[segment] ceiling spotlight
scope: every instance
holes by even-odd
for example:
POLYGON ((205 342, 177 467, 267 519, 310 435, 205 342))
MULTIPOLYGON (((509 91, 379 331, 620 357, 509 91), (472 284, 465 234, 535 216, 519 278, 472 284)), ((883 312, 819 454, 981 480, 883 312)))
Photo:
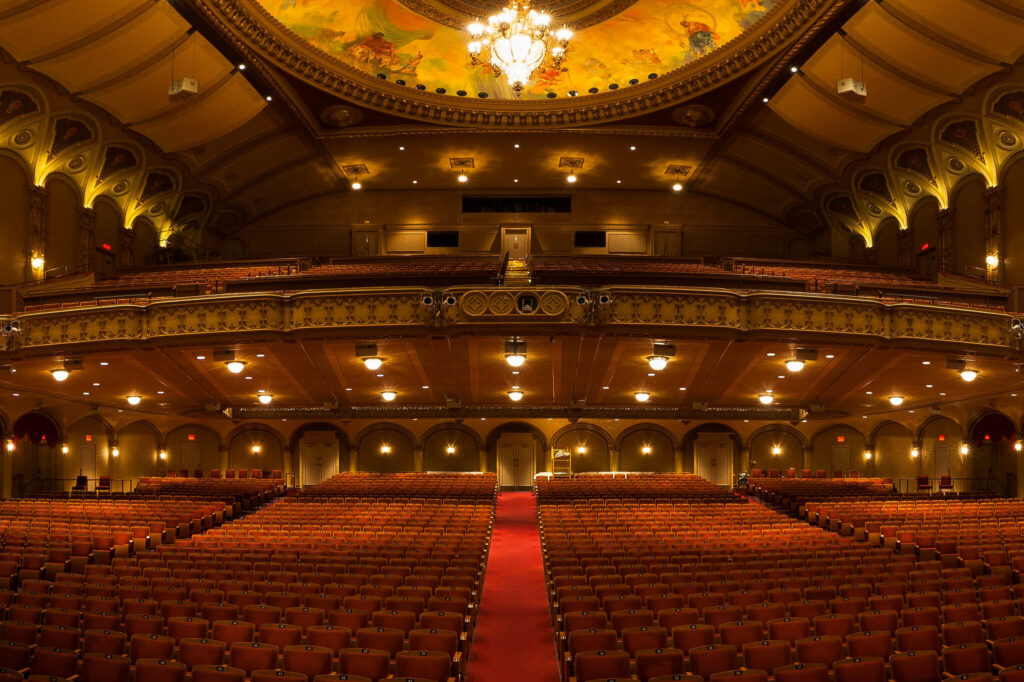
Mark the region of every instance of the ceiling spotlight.
POLYGON ((768 97, 764 97, 762 100, 763 103, 767 103, 769 102, 769 98, 768 97))
POLYGON ((888 398, 890 403, 894 406, 900 406, 904 401, 904 397, 899 395, 893 395, 888 398))
POLYGON ((396 392, 392 390, 385 390, 380 393, 382 399, 386 402, 390 402, 394 400, 397 396, 396 392))
POLYGON ((799 71, 799 67, 795 66, 791 66, 790 69, 791 73, 796 73, 799 71))
POLYGON ((802 370, 805 366, 805 361, 793 359, 786 362, 785 365, 787 369, 792 372, 798 372, 802 370))
POLYGON ((241 71, 246 69, 246 65, 244 64, 238 64, 237 68, 241 71))
POLYGON ((132 406, 136 406, 140 404, 142 399, 140 395, 130 395, 126 397, 127 402, 132 406))
POLYGON ((258 401, 263 405, 269 405, 273 400, 273 395, 267 393, 263 393, 258 396, 258 401))
POLYGON ((577 176, 574 174, 570 173, 566 178, 567 182, 570 183, 575 183, 577 180, 577 176))
POLYGON ((969 382, 974 381, 978 375, 978 371, 969 369, 965 369, 960 372, 961 377, 964 381, 969 382))
POLYGON ((367 369, 372 371, 376 371, 382 366, 383 362, 383 358, 376 356, 372 356, 363 358, 363 362, 367 369))
POLYGON ((638 391, 634 393, 635 399, 639 402, 643 403, 648 401, 650 397, 650 393, 646 391, 638 391))
POLYGON ((52 376, 56 381, 61 382, 65 381, 69 376, 69 371, 65 369, 56 369, 51 371, 52 376))
POLYGON ((759 402, 764 405, 769 405, 773 403, 774 397, 770 394, 764 393, 766 394, 760 394, 758 397, 759 402))
POLYGON ((354 190, 359 190, 363 187, 359 181, 353 181, 351 184, 351 188, 354 190))
POLYGON ((518 402, 523 398, 524 394, 522 390, 517 387, 513 387, 513 389, 507 392, 508 398, 514 402, 518 402))
POLYGON ((265 98, 267 102, 271 102, 272 101, 272 97, 271 95, 267 95, 265 98))
POLYGON ((457 176, 457 181, 461 183, 464 183, 468 181, 468 177, 464 174, 461 174, 457 176))

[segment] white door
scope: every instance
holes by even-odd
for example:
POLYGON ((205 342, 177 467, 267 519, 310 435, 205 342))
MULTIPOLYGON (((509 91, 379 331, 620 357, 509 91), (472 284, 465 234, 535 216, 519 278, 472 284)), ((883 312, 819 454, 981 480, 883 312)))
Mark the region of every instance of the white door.
POLYGON ((849 444, 833 444, 831 448, 830 469, 827 475, 831 476, 834 471, 841 471, 845 473, 849 471, 850 448, 849 444))
POLYGON ((526 227, 520 228, 503 228, 503 251, 509 254, 510 259, 521 260, 527 259, 529 255, 530 228, 526 227))
POLYGON ((503 435, 498 440, 498 474, 499 486, 504 489, 519 489, 532 487, 535 470, 535 440, 529 436, 524 437, 508 436, 503 435))
POLYGON ((937 479, 944 475, 951 473, 950 456, 950 445, 945 442, 939 442, 935 444, 934 461, 934 477, 937 479))
POLYGON ((352 255, 358 257, 374 256, 379 255, 379 232, 376 227, 372 229, 354 229, 352 233, 352 255))
POLYGON ((733 474, 733 442, 728 434, 698 434, 695 444, 695 466, 697 475, 716 485, 731 486, 733 474))
POLYGON ((338 473, 339 445, 336 432, 331 431, 310 431, 305 433, 300 441, 301 475, 301 485, 308 486, 317 484, 338 473))

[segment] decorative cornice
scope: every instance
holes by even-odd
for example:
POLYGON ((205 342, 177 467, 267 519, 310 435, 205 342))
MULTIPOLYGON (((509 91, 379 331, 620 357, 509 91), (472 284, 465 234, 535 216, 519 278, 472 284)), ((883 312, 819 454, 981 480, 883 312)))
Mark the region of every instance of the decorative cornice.
POLYGON ((516 129, 548 127, 579 127, 623 119, 654 111, 693 97, 742 74, 785 47, 790 40, 817 23, 818 15, 834 9, 835 0, 791 0, 778 6, 743 35, 715 51, 655 80, 606 93, 545 101, 535 100, 478 100, 420 91, 376 78, 310 46, 251 0, 193 0, 200 12, 244 53, 251 49, 280 68, 327 92, 376 110, 448 126, 516 129))
POLYGON ((372 333, 382 335, 442 330, 450 332, 506 329, 511 325, 536 331, 590 327, 605 333, 645 333, 652 328, 669 335, 784 337, 788 339, 805 335, 860 343, 902 342, 953 347, 1001 356, 1014 356, 1009 314, 951 307, 883 303, 879 301, 830 295, 775 292, 740 293, 720 289, 619 287, 595 290, 571 287, 549 288, 462 287, 439 291, 406 288, 311 291, 288 294, 241 294, 159 300, 145 305, 128 304, 20 314, 22 331, 4 359, 86 348, 127 348, 135 344, 207 342, 212 335, 239 341, 296 336, 317 338, 372 333), (525 297, 534 297, 531 307, 517 305, 525 297))

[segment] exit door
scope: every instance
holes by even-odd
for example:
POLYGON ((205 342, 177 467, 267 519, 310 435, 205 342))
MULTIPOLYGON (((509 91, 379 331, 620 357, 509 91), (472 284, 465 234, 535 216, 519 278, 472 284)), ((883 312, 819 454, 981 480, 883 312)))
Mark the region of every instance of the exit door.
POLYGON ((312 431, 304 433, 300 442, 301 476, 301 485, 308 486, 317 484, 338 473, 339 443, 336 433, 332 431, 312 431))
POLYGON ((533 437, 513 437, 501 436, 498 442, 498 482, 501 489, 511 490, 532 488, 535 473, 536 445, 533 437))
POLYGON ((849 470, 850 448, 850 444, 833 444, 831 448, 830 469, 829 474, 836 471, 841 471, 845 473, 849 470))
POLYGON ((732 486, 733 468, 733 455, 734 443, 728 434, 716 434, 698 434, 695 444, 695 473, 708 481, 717 485, 732 486))
POLYGON ((511 260, 525 260, 529 257, 530 251, 530 227, 502 228, 503 240, 503 253, 508 253, 511 260))

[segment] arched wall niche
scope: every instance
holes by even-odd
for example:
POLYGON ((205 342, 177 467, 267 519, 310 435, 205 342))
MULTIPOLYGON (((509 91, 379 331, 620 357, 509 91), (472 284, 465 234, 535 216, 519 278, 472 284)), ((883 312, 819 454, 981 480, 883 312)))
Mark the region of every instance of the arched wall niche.
POLYGON ((557 432, 552 436, 553 449, 566 449, 571 453, 572 471, 576 473, 583 473, 607 471, 611 471, 610 450, 611 439, 606 431, 595 425, 585 423, 569 424, 557 432))
POLYGON ((27 280, 31 277, 29 231, 30 179, 31 173, 21 157, 6 150, 0 150, 0 206, 4 207, 0 214, 0 242, 3 246, 4 257, 0 259, 0 286, 16 284, 27 280))
POLYGON ((223 477, 222 444, 220 436, 213 430, 205 426, 193 423, 179 426, 168 432, 165 439, 165 447, 168 457, 168 462, 173 462, 176 470, 186 469, 193 475, 198 469, 205 476, 209 476, 211 471, 220 470, 223 477))
POLYGON ((899 247, 898 247, 900 227, 896 218, 890 217, 881 222, 874 236, 874 246, 873 251, 876 264, 885 267, 899 267, 899 247))
POLYGON ((920 474, 938 479, 944 475, 954 475, 954 468, 957 468, 957 475, 963 475, 962 466, 963 462, 959 451, 964 439, 964 429, 956 422, 948 417, 935 415, 921 425, 917 433, 917 441, 921 450, 920 474))
POLYGON ((917 204, 910 215, 909 224, 911 239, 911 245, 915 270, 918 275, 926 277, 934 277, 940 269, 940 260, 941 250, 938 213, 939 209, 938 199, 934 197, 928 197, 917 204))
POLYGON ((535 472, 551 471, 552 467, 551 456, 551 449, 548 444, 547 438, 543 432, 533 425, 522 422, 507 422, 496 427, 487 434, 485 441, 485 447, 487 451, 487 472, 497 472, 498 443, 503 434, 527 434, 532 437, 535 450, 535 472))
POLYGON ((863 466, 865 475, 878 475, 893 479, 894 483, 904 478, 904 486, 910 486, 907 482, 919 474, 920 459, 911 457, 914 444, 914 434, 907 426, 893 421, 886 421, 876 427, 871 434, 870 441, 872 452, 872 459, 864 462, 863 466))
POLYGON ((80 240, 79 236, 82 211, 82 197, 78 186, 73 180, 61 173, 51 173, 46 179, 45 184, 47 208, 46 212, 45 255, 45 270, 58 275, 76 273, 80 268, 80 240))
MULTIPOLYGON (((337 448, 337 460, 332 467, 331 463, 322 461, 316 469, 316 473, 320 473, 320 467, 324 467, 323 471, 328 472, 332 469, 337 472, 350 471, 350 442, 347 434, 337 425, 327 422, 311 422, 302 425, 291 434, 288 443, 288 450, 291 460, 291 472, 296 475, 296 480, 303 480, 306 485, 303 476, 303 444, 315 447, 317 456, 322 452, 321 445, 327 445, 337 448), (325 434, 333 434, 333 439, 325 437, 325 434)), ((329 477, 326 472, 322 475, 329 477)))
POLYGON ((964 178, 956 187, 952 196, 951 206, 953 213, 953 270, 961 274, 978 277, 984 277, 986 273, 985 266, 986 251, 985 246, 985 203, 984 194, 986 187, 985 179, 980 174, 973 174, 964 178))
POLYGON ((733 445, 733 453, 732 470, 734 474, 739 473, 743 467, 743 440, 736 430, 725 424, 714 422, 710 422, 696 426, 685 433, 681 440, 682 458, 683 471, 695 473, 699 473, 697 464, 695 460, 695 443, 701 434, 724 434, 728 435, 733 445))
POLYGON ((656 424, 637 424, 621 432, 615 442, 615 448, 618 453, 618 471, 655 472, 676 472, 676 451, 678 447, 678 441, 672 432, 656 424))
POLYGON ((161 460, 159 455, 164 446, 161 432, 149 420, 139 420, 126 425, 117 431, 116 438, 119 454, 115 466, 118 478, 136 480, 145 477, 164 475, 168 469, 176 469, 173 459, 161 460))
POLYGON ((257 423, 242 425, 231 432, 224 438, 228 445, 228 468, 236 470, 258 470, 270 472, 284 469, 284 448, 285 440, 277 430, 267 425, 257 423))
POLYGON ((64 435, 60 421, 44 410, 35 410, 22 415, 14 422, 11 428, 12 435, 16 441, 15 449, 11 457, 11 466, 10 477, 4 476, 2 497, 22 497, 29 489, 39 485, 37 481, 43 477, 43 467, 48 472, 54 472, 56 467, 55 458, 61 451, 64 435))
POLYGON ((749 468, 760 468, 764 470, 774 469, 784 472, 791 468, 800 471, 805 467, 805 457, 806 439, 799 431, 787 425, 773 424, 759 428, 748 437, 749 468))
POLYGON ((402 472, 415 470, 415 455, 414 450, 416 439, 408 430, 395 424, 382 423, 369 426, 361 431, 354 439, 357 444, 357 467, 358 471, 383 472, 402 472))
POLYGON ((995 410, 986 410, 975 416, 968 427, 969 452, 962 456, 962 472, 974 480, 964 483, 969 490, 988 489, 989 485, 993 486, 997 492, 1015 495, 1019 485, 1018 468, 1018 456, 1013 446, 1017 438, 1017 430, 1013 421, 1005 413, 995 410))
POLYGON ((134 266, 139 267, 157 264, 158 258, 159 237, 157 229, 149 219, 139 216, 132 222, 133 244, 132 262, 134 266))
MULTIPOLYGON (((113 479, 123 479, 120 456, 113 459, 111 450, 114 433, 112 426, 100 417, 93 415, 79 419, 68 426, 66 440, 68 453, 64 454, 58 449, 53 449, 53 462, 50 468, 56 478, 64 479, 59 484, 48 489, 59 490, 70 490, 76 476, 83 475, 91 479, 97 479, 101 476, 109 476, 113 479)), ((127 481, 122 485, 120 480, 112 484, 112 491, 131 490, 131 484, 127 481)))
POLYGON ((112 200, 100 196, 94 203, 93 208, 95 215, 93 242, 95 246, 91 255, 93 272, 99 277, 112 275, 119 261, 122 245, 121 235, 124 225, 124 220, 119 207, 112 200), (108 244, 109 250, 103 246, 108 244))
POLYGON ((846 424, 835 424, 816 432, 811 439, 811 468, 815 470, 825 470, 827 476, 832 476, 834 471, 839 471, 846 475, 852 470, 862 474, 866 472, 864 454, 868 447, 867 438, 858 430, 846 424))
POLYGON ((423 467, 425 471, 480 471, 480 453, 482 441, 478 433, 462 424, 454 423, 444 423, 430 428, 422 435, 423 467))

